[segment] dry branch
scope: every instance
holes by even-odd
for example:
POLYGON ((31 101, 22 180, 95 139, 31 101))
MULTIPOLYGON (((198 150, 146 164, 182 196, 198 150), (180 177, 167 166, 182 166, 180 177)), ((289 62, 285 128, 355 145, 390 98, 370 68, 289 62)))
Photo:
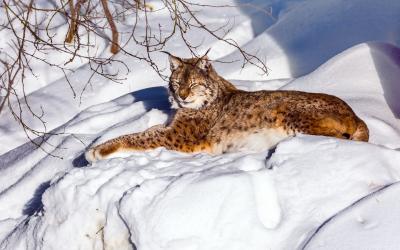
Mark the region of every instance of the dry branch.
POLYGON ((117 27, 116 26, 113 18, 109 10, 107 0, 101 0, 105 16, 108 22, 111 29, 112 34, 112 38, 111 53, 116 54, 119 52, 118 35, 117 27))
POLYGON ((65 42, 70 43, 74 40, 73 39, 77 32, 78 26, 78 18, 81 8, 82 4, 87 0, 78 0, 75 6, 73 4, 73 0, 68 0, 68 5, 70 9, 71 16, 70 18, 71 22, 69 28, 65 41, 65 42))

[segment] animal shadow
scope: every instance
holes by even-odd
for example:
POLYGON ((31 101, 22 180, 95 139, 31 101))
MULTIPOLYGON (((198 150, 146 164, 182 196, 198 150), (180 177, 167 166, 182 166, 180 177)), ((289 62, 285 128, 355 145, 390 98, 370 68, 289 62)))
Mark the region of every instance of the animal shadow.
POLYGON ((43 209, 42 196, 45 191, 50 187, 50 181, 46 181, 39 185, 37 189, 35 191, 33 196, 25 205, 23 209, 23 214, 26 215, 30 216, 35 214, 43 209))

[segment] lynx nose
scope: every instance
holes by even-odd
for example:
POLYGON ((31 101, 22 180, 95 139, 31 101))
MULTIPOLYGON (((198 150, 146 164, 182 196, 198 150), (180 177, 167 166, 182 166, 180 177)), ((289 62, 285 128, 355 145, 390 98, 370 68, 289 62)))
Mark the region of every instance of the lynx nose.
POLYGON ((190 90, 187 88, 180 88, 179 91, 179 96, 180 96, 182 100, 184 100, 189 96, 190 90))

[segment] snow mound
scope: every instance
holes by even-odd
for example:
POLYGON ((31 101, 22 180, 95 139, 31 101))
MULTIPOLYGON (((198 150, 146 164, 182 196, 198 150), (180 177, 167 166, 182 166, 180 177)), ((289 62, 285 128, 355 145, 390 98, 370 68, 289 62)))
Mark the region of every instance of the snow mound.
MULTIPOLYGON (((400 88, 398 82, 400 78, 399 20, 400 2, 388 0, 379 1, 367 0, 309 0, 267 1, 255 0, 242 2, 272 7, 273 19, 265 19, 265 13, 240 5, 227 11, 199 12, 198 16, 213 28, 231 18, 238 21, 226 37, 237 40, 240 45, 266 59, 272 73, 266 78, 250 66, 240 70, 239 62, 219 64, 216 70, 223 76, 232 80, 240 88, 254 91, 262 89, 289 89, 332 94, 344 99, 367 124, 370 130, 370 143, 357 142, 317 136, 299 136, 285 140, 269 152, 252 153, 244 152, 213 156, 205 154, 185 154, 160 149, 102 161, 89 165, 82 155, 88 147, 119 135, 142 131, 154 125, 167 122, 171 117, 166 88, 155 73, 138 61, 126 60, 131 70, 124 84, 117 87, 102 79, 96 79, 92 90, 84 93, 81 100, 67 95, 70 90, 65 81, 51 74, 41 89, 31 89, 29 96, 35 110, 44 109, 48 128, 57 135, 46 136, 43 151, 28 143, 24 133, 17 128, 10 114, 2 113, 0 123, 0 249, 119 249, 162 250, 281 249, 299 249, 398 248, 398 188, 400 153, 400 88)), ((205 51, 211 46, 210 58, 229 62, 237 58, 238 52, 203 34, 201 39, 192 29, 187 36, 204 40, 201 49, 205 51)), ((84 81, 89 76, 88 65, 79 65, 70 81, 78 92, 84 87, 84 81)), ((167 50, 180 56, 187 56, 178 40, 167 50)), ((27 124, 40 129, 41 123, 26 115, 27 124)), ((168 65, 165 55, 153 57, 158 63, 168 65)), ((159 16, 150 16, 161 23, 168 17, 160 12, 159 16)), ((222 1, 230 6, 233 1, 222 1)))
MULTIPOLYGON (((153 125, 166 122, 170 115, 165 88, 157 87, 141 90, 121 97, 109 102, 90 107, 55 132, 63 131, 63 136, 50 136, 46 145, 56 155, 67 155, 64 159, 55 158, 27 144, 0 156, 0 204, 0 249, 135 249, 203 249, 292 249, 304 247, 326 221, 361 198, 380 188, 398 181, 400 177, 399 169, 400 152, 389 148, 399 147, 399 128, 398 121, 386 100, 383 85, 394 86, 394 78, 379 79, 379 69, 384 68, 391 76, 399 73, 391 52, 398 49, 381 42, 356 46, 334 57, 314 72, 286 84, 282 89, 294 89, 335 94, 346 100, 370 127, 372 144, 321 137, 301 136, 280 143, 271 158, 265 159, 267 152, 254 154, 242 153, 211 156, 204 154, 189 155, 160 149, 145 153, 134 153, 131 157, 110 159, 86 167, 81 154, 91 142, 98 143, 121 134, 142 131, 153 125)), ((264 88, 256 82, 248 88, 264 88)))
POLYGON ((234 154, 214 157, 201 154, 192 156, 159 149, 148 153, 138 153, 126 159, 119 158, 99 162, 87 168, 74 169, 53 179, 42 198, 43 208, 40 212, 22 221, 6 237, 1 246, 10 249, 89 249, 134 249, 133 244, 139 249, 269 249, 293 249, 301 246, 323 222, 361 197, 384 186, 400 180, 400 170, 396 164, 400 159, 400 152, 369 144, 322 137, 303 136, 290 139, 280 144, 270 159, 265 162, 264 153, 244 155, 234 154), (368 151, 375 153, 364 157, 356 157, 368 151))
MULTIPOLYGON (((304 247, 325 222, 361 198, 387 185, 399 181, 400 175, 397 163, 400 159, 400 152, 389 148, 399 147, 399 124, 385 96, 383 85, 394 86, 395 79, 386 77, 384 82, 379 76, 379 69, 385 68, 387 74, 394 76, 399 72, 392 51, 398 49, 383 42, 356 46, 336 56, 311 74, 287 83, 283 88, 335 94, 346 100, 370 127, 372 144, 312 136, 300 136, 280 143, 271 158, 265 159, 267 152, 253 154, 241 153, 212 156, 201 154, 190 155, 159 149, 145 153, 134 153, 131 157, 110 159, 86 167, 81 154, 91 142, 98 143, 121 134, 142 131, 153 125, 166 122, 170 115, 165 88, 157 87, 141 90, 121 97, 109 102, 90 107, 55 132, 63 131, 63 136, 49 136, 47 146, 53 154, 67 155, 64 159, 55 158, 27 144, 0 156, 0 204, 0 249, 116 249, 183 249, 292 249, 304 247)), ((251 89, 266 87, 255 82, 247 87, 251 89)))
MULTIPOLYGON (((400 32, 399 28, 400 18, 400 1, 386 0, 377 1, 373 0, 330 0, 320 1, 316 0, 302 1, 289 1, 257 0, 251 2, 258 2, 265 6, 271 6, 273 15, 276 21, 263 32, 246 44, 243 48, 265 59, 270 70, 268 79, 291 78, 298 77, 309 73, 337 54, 360 43, 371 41, 381 41, 400 46, 400 32)), ((223 60, 232 61, 238 60, 237 67, 232 66, 228 67, 222 66, 217 69, 230 79, 260 80, 264 77, 256 67, 249 66, 240 71, 236 69, 240 67, 240 55, 237 51, 223 58, 223 60)))
MULTIPOLYGON (((235 171, 210 175, 202 172, 183 176, 175 180, 164 180, 161 187, 155 188, 161 182, 157 180, 141 185, 122 200, 122 205, 133 206, 134 209, 123 208, 123 218, 129 221, 134 218, 133 222, 128 223, 133 230, 132 236, 139 249, 295 249, 301 246, 322 222, 360 197, 399 178, 399 170, 393 162, 383 160, 394 152, 383 148, 372 163, 368 160, 352 159, 354 155, 361 154, 368 147, 377 147, 366 144, 361 146, 351 142, 342 143, 332 139, 312 138, 307 137, 293 139, 281 144, 267 164, 267 168, 249 172, 235 171), (339 158, 346 160, 342 161, 333 160, 339 158), (298 152, 300 147, 305 149, 298 152), (316 179, 310 176, 319 176, 316 179)), ((393 156, 398 160, 400 153, 396 152, 393 156)))
POLYGON ((390 185, 366 197, 350 207, 327 222, 316 235, 307 245, 307 249, 358 249, 361 243, 371 249, 396 249, 400 245, 400 241, 399 237, 393 237, 393 233, 400 231, 400 219, 399 214, 393 211, 399 211, 400 207, 400 201, 398 198, 400 183, 394 185, 390 185))

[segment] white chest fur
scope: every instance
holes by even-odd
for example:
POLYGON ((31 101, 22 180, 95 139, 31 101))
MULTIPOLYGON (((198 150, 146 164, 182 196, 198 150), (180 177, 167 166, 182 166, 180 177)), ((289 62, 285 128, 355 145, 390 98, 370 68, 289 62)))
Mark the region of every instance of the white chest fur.
POLYGON ((221 138, 221 142, 213 147, 213 153, 218 154, 226 152, 249 151, 257 152, 269 149, 273 147, 278 143, 291 135, 282 129, 278 128, 267 128, 263 129, 249 131, 237 132, 228 135, 224 138, 221 138))

